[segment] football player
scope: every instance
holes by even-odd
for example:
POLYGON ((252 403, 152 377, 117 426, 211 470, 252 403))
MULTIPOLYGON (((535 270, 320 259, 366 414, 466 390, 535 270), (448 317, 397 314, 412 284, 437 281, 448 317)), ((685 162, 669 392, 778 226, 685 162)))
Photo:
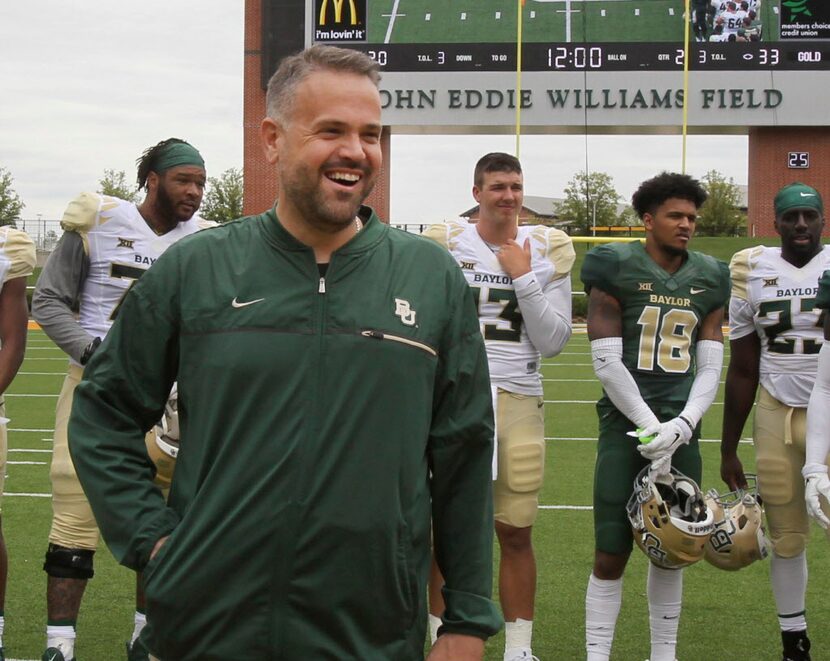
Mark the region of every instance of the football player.
MULTIPOLYGON (((75 387, 81 379, 83 368, 106 334, 131 286, 173 242, 200 229, 204 221, 195 215, 201 203, 206 179, 204 162, 198 151, 188 143, 172 137, 146 150, 138 161, 138 185, 147 192, 141 205, 99 194, 83 193, 69 203, 61 222, 65 231, 43 269, 33 297, 33 315, 50 338, 69 355, 69 369, 58 400, 51 471, 53 516, 44 566, 47 576, 47 649, 42 658, 48 661, 70 661, 74 660, 75 628, 84 590, 93 573, 93 558, 100 536, 91 510, 79 482, 68 451, 67 426, 75 387)), ((147 659, 147 655, 135 642, 145 622, 142 593, 137 581, 137 605, 134 634, 128 646, 128 659, 147 659)))
MULTIPOLYGON (((9 226, 2 226, 0 230, 0 497, 3 492, 6 468, 7 448, 7 433, 3 395, 16 375, 23 360, 27 337, 28 309, 26 298, 27 277, 32 274, 36 261, 35 246, 28 234, 9 226)), ((4 659, 2 636, 4 628, 4 609, 8 562, 6 547, 0 523, 0 661, 4 659)))
MULTIPOLYGON (((536 568, 532 542, 532 527, 538 511, 538 497, 543 481, 545 455, 543 391, 540 373, 541 357, 556 356, 571 336, 571 290, 569 274, 575 257, 571 239, 562 231, 542 226, 519 226, 518 219, 523 203, 523 175, 519 160, 507 153, 488 153, 476 165, 472 192, 480 210, 477 223, 456 221, 429 227, 424 234, 448 248, 462 269, 478 303, 480 326, 485 342, 494 397, 497 456, 494 487, 495 529, 501 550, 499 592, 505 623, 505 661, 532 658, 531 643, 536 583, 536 568)), ((434 567, 430 593, 431 635, 436 636, 444 604, 440 592, 442 581, 434 567)))
POLYGON ((824 222, 822 197, 816 189, 797 182, 784 187, 775 196, 775 228, 781 239, 780 247, 760 246, 739 251, 731 259, 732 295, 729 310, 731 356, 726 381, 721 452, 721 477, 732 490, 747 486, 737 449, 742 430, 756 400, 753 433, 759 492, 765 507, 772 550, 770 575, 783 642, 783 661, 809 661, 810 643, 806 633, 805 600, 807 573, 805 547, 809 532, 809 520, 805 506, 801 471, 805 461, 805 431, 806 409, 815 378, 818 354, 822 341, 820 310, 815 308, 818 278, 830 265, 830 247, 823 247, 820 240, 824 222))
POLYGON ((802 473, 805 479, 805 497, 809 514, 826 530, 830 527, 830 519, 824 510, 830 501, 830 483, 827 460, 830 453, 830 378, 830 315, 826 314, 830 306, 830 269, 821 276, 816 303, 816 307, 822 310, 824 318, 824 341, 819 353, 816 380, 810 397, 807 414, 806 451, 805 463, 802 473), (822 498, 827 502, 821 503, 822 498))
MULTIPOLYGON (((632 529, 625 509, 635 478, 650 461, 653 479, 659 482, 673 467, 700 484, 701 460, 697 442, 701 418, 714 399, 722 366, 723 346, 722 330, 723 308, 730 292, 727 265, 705 255, 687 249, 695 229, 698 210, 708 195, 698 182, 690 176, 665 172, 641 184, 631 201, 646 230, 646 241, 603 245, 588 251, 580 274, 589 296, 587 325, 594 368, 605 392, 598 403, 599 435, 594 484, 595 557, 586 595, 586 645, 588 661, 608 661, 622 598, 622 577, 632 549, 632 529), (628 434, 638 428, 643 441, 628 434)), ((647 589, 651 635, 651 661, 674 661, 682 597, 682 571, 649 564, 647 589)))

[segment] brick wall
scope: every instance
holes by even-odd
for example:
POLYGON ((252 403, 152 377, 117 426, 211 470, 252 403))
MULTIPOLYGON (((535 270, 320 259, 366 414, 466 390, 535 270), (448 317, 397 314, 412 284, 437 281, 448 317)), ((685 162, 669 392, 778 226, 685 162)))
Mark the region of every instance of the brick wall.
MULTIPOLYGON (((748 234, 758 236, 775 236, 773 199, 780 187, 795 181, 800 181, 816 188, 822 195, 826 204, 830 206, 830 127, 800 128, 786 127, 763 127, 750 129, 748 145, 748 212, 748 234), (792 151, 810 152, 810 167, 806 169, 792 169, 787 167, 787 154, 792 151)), ((823 236, 830 236, 827 225, 823 236)))

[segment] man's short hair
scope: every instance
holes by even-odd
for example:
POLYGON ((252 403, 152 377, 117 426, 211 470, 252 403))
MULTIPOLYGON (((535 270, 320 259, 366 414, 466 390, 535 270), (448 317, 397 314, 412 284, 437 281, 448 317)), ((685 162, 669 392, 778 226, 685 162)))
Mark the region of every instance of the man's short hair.
POLYGON ((474 185, 480 188, 483 183, 484 175, 491 172, 513 172, 522 173, 521 165, 519 161, 516 157, 506 153, 497 152, 487 154, 480 158, 475 167, 474 174, 474 185))
POLYGON ((266 103, 267 116, 276 120, 285 120, 290 113, 297 86, 301 83, 312 73, 319 71, 331 71, 366 76, 377 86, 380 80, 379 65, 364 53, 354 50, 324 45, 316 45, 283 59, 277 70, 271 77, 267 86, 266 103))
POLYGON ((667 200, 673 198, 687 200, 693 203, 698 210, 709 196, 698 180, 688 175, 676 173, 663 172, 658 175, 642 183, 632 197, 632 205, 641 220, 646 213, 654 214, 657 208, 667 200))

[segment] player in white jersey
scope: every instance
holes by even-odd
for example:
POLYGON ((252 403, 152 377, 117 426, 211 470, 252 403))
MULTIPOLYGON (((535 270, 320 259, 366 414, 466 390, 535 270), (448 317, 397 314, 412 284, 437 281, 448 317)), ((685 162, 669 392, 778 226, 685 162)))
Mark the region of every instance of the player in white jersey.
MULTIPOLYGON (((481 158, 475 168, 473 194, 480 208, 478 223, 454 222, 429 227, 424 234, 448 248, 477 294, 481 331, 485 339, 496 415, 496 457, 494 490, 495 528, 501 549, 499 595, 506 625, 505 660, 532 659, 531 642, 536 583, 536 570, 531 534, 538 507, 538 496, 543 480, 545 449, 541 357, 555 357, 562 349, 571 335, 571 289, 569 273, 575 259, 571 239, 560 230, 539 226, 518 226, 523 200, 523 179, 520 161, 505 153, 491 153, 481 158)), ((430 625, 435 636, 443 608, 440 574, 434 570, 430 590, 430 625)))
MULTIPOLYGON (((24 357, 28 327, 28 308, 26 298, 26 285, 28 276, 32 274, 36 261, 35 246, 28 234, 9 226, 2 226, 0 230, 0 496, 2 496, 5 478, 7 454, 7 433, 5 417, 5 405, 3 395, 16 375, 24 357)), ((4 631, 4 610, 8 563, 6 547, 0 522, 0 661, 4 659, 2 635, 4 631)))
POLYGON ((830 265, 830 247, 823 247, 820 241, 824 220, 822 198, 816 189, 797 182, 782 188, 775 197, 775 227, 781 238, 781 248, 760 246, 735 253, 730 265, 733 285, 729 319, 731 356, 726 381, 721 452, 721 476, 731 490, 747 486, 736 448, 758 391, 753 430, 759 492, 764 503, 773 550, 770 573, 784 648, 783 661, 809 661, 810 642, 806 632, 805 603, 807 572, 805 549, 809 528, 801 474, 805 461, 805 432, 806 410, 816 374, 818 354, 822 343, 821 311, 815 308, 819 277, 830 265))
MULTIPOLYGON (((139 205, 108 196, 84 193, 69 203, 62 220, 64 233, 43 269, 33 297, 33 315, 50 338, 68 354, 70 365, 58 402, 51 469, 53 516, 44 566, 47 575, 47 649, 42 658, 48 661, 73 661, 76 623, 87 580, 93 576, 93 556, 100 538, 94 517, 79 483, 68 451, 67 428, 74 389, 82 377, 83 366, 96 350, 112 324, 122 300, 137 280, 173 242, 200 229, 203 221, 195 214, 201 203, 206 177, 203 160, 198 151, 186 142, 172 138, 147 149, 138 161, 138 184, 147 191, 144 201, 139 205)), ((137 578, 137 598, 134 634, 127 648, 129 660, 147 660, 147 653, 135 642, 145 622, 140 582, 137 578)))

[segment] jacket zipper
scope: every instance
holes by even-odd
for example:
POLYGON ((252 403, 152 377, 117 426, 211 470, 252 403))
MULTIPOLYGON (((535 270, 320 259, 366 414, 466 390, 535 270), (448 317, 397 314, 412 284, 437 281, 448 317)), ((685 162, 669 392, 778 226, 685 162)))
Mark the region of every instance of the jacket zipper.
POLYGON ((416 341, 406 337, 391 334, 376 330, 369 329, 361 331, 360 334, 365 337, 380 340, 389 340, 417 348, 437 357, 437 351, 427 344, 416 341))

